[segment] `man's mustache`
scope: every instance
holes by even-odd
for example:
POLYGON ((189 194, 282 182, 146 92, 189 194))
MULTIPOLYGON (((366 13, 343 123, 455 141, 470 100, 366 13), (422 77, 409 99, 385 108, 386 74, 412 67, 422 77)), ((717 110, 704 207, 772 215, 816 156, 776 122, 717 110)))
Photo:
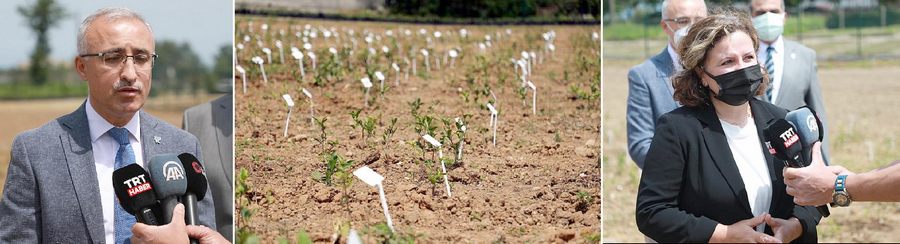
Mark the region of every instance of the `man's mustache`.
POLYGON ((131 82, 120 80, 115 83, 113 87, 115 91, 130 90, 136 90, 140 92, 143 91, 144 87, 143 88, 143 83, 135 81, 136 82, 131 82))

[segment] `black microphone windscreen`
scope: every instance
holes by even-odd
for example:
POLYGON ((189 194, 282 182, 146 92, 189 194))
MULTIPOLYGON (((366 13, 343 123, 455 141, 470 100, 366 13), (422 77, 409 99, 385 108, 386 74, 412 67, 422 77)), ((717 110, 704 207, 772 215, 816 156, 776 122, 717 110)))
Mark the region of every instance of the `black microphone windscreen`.
POLYGON ((112 177, 113 185, 116 196, 124 209, 130 214, 134 215, 135 211, 143 208, 147 208, 155 204, 157 200, 151 178, 147 172, 139 164, 130 164, 114 171, 112 177))
POLYGON ((198 201, 203 200, 207 190, 207 178, 205 174, 205 169, 198 159, 193 154, 187 153, 183 153, 177 156, 181 162, 184 169, 187 181, 187 192, 194 193, 198 201))
POLYGON ((185 177, 185 171, 178 157, 174 154, 162 154, 151 157, 148 168, 150 173, 150 177, 156 188, 157 197, 161 199, 169 197, 180 196, 185 193, 187 185, 187 181, 185 177))
POLYGON ((771 148, 770 152, 774 151, 773 155, 777 158, 785 161, 791 167, 803 167, 804 165, 799 164, 799 160, 802 150, 802 146, 799 141, 799 135, 797 135, 795 127, 789 121, 782 119, 777 119, 769 122, 764 130, 764 134, 767 146, 771 148))

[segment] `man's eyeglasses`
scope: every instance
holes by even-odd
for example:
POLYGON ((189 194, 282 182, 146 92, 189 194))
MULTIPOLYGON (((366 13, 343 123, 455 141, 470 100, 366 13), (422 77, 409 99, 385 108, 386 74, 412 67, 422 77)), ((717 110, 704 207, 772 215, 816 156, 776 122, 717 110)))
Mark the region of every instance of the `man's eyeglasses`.
POLYGON ((676 24, 678 28, 682 28, 690 25, 698 20, 702 18, 703 17, 678 17, 680 18, 668 19, 663 19, 662 21, 668 22, 672 22, 676 24))
POLYGON ((129 57, 132 58, 134 64, 136 68, 144 69, 148 69, 152 68, 158 56, 157 54, 153 54, 141 53, 134 55, 126 55, 120 52, 100 52, 102 53, 88 54, 82 54, 78 57, 97 57, 101 58, 104 64, 109 67, 114 68, 118 67, 126 62, 129 57))

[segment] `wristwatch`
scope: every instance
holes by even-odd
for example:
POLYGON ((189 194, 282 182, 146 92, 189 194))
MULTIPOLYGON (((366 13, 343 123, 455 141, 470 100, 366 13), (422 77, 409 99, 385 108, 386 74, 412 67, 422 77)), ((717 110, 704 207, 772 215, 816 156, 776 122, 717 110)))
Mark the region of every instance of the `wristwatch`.
POLYGON ((839 207, 846 207, 850 205, 852 201, 851 197, 847 191, 846 186, 846 179, 847 175, 839 175, 835 181, 833 197, 833 201, 831 204, 832 207, 838 206, 839 207))

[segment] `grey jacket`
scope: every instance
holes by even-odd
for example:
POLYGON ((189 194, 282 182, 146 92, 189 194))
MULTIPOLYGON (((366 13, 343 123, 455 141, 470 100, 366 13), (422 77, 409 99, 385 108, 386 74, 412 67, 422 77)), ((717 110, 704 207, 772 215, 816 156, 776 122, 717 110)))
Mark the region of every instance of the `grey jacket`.
POLYGON ((828 126, 821 88, 817 73, 816 55, 815 51, 796 42, 784 39, 785 54, 784 59, 784 69, 780 88, 774 104, 780 107, 790 110, 794 110, 803 106, 807 106, 814 110, 819 118, 821 119, 826 132, 823 142, 823 152, 825 161, 829 163, 829 137, 827 131, 828 126))
POLYGON ((644 160, 649 149, 656 125, 656 120, 661 116, 681 106, 673 98, 674 90, 669 79, 674 73, 674 67, 672 59, 664 47, 661 53, 630 69, 628 73, 629 86, 626 115, 628 148, 629 154, 638 167, 643 168, 644 160))
MULTIPOLYGON (((0 205, 0 243, 105 243, 102 208, 86 112, 84 103, 73 113, 58 118, 38 128, 24 132, 17 136, 13 143, 7 179, 0 205)), ((188 133, 155 118, 141 110, 140 118, 143 158, 146 163, 153 154, 190 152, 200 157, 200 147, 196 138, 188 133), (154 143, 153 137, 160 137, 159 144, 154 143)), ((212 198, 208 192, 203 201, 199 202, 200 223, 215 229, 214 215, 212 198)))
POLYGON ((227 94, 210 102, 190 108, 184 112, 183 128, 198 138, 201 144, 203 154, 206 155, 203 162, 210 189, 215 202, 216 222, 219 232, 229 240, 232 240, 233 200, 233 149, 232 145, 233 137, 232 94, 227 94))

